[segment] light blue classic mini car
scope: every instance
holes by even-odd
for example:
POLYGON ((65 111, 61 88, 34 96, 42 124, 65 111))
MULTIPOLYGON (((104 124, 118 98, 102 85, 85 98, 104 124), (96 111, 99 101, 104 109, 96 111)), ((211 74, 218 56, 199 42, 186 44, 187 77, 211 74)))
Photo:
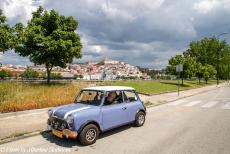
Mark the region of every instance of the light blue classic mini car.
POLYGON ((100 133, 109 130, 113 128, 132 123, 136 126, 142 126, 145 122, 146 109, 143 103, 138 96, 134 89, 130 87, 114 86, 99 86, 95 87, 86 88, 82 89, 79 95, 76 99, 72 104, 56 107, 48 110, 49 117, 48 122, 48 129, 52 130, 53 134, 61 138, 79 138, 79 141, 84 145, 89 145, 95 143, 100 133))

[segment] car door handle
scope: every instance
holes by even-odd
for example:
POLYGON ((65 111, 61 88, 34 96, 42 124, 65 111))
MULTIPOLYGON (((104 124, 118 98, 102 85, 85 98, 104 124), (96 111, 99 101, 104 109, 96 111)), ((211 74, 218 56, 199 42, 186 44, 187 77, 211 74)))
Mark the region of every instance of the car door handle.
POLYGON ((125 110, 128 108, 126 107, 121 108, 124 110, 125 110))

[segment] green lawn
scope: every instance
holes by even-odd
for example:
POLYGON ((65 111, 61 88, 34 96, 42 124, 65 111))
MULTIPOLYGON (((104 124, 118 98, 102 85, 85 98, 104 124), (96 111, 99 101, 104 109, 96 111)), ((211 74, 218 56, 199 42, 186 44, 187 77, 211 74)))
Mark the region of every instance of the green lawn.
MULTIPOLYGON (((167 92, 177 91, 177 81, 173 81, 165 80, 159 81, 156 80, 152 81, 121 81, 99 82, 89 82, 75 81, 71 83, 61 84, 54 84, 48 85, 40 83, 28 83, 18 82, 4 81, 0 81, 0 112, 13 112, 17 111, 49 107, 53 106, 57 106, 65 104, 72 102, 81 88, 88 86, 92 86, 96 84, 99 85, 109 85, 130 86, 135 88, 138 92, 147 94, 151 95, 156 94, 167 92)), ((181 90, 201 87, 207 85, 202 81, 200 85, 198 85, 198 81, 185 81, 183 87, 181 84, 181 90)), ((213 80, 208 82, 208 85, 217 83, 213 80)))
MULTIPOLYGON (((123 86, 129 86, 134 88, 138 91, 137 92, 151 95, 156 94, 162 93, 169 92, 177 91, 177 80, 160 80, 162 81, 157 80, 153 80, 151 81, 111 81, 99 83, 98 85, 104 85, 123 86)), ((217 82, 214 80, 210 80, 207 85, 204 81, 201 81, 201 84, 198 84, 198 81, 186 81, 188 80, 184 81, 184 85, 180 85, 180 89, 183 90, 191 89, 193 88, 197 88, 209 85, 214 84, 217 82)))

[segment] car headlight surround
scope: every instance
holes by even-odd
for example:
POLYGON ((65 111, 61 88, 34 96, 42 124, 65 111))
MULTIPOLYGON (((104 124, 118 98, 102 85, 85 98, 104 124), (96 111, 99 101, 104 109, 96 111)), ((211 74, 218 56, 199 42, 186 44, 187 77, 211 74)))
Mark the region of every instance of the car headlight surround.
POLYGON ((51 117, 53 113, 54 112, 50 109, 49 108, 48 113, 49 117, 51 117))
POLYGON ((68 117, 67 115, 66 121, 68 124, 72 124, 74 121, 74 117, 71 113, 68 117))

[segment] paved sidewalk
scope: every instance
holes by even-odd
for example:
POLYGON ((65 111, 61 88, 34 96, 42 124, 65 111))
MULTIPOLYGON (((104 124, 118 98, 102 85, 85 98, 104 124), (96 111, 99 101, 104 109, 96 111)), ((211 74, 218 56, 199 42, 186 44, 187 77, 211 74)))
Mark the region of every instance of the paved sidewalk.
MULTIPOLYGON (((37 131, 44 131, 46 128, 46 122, 48 117, 47 112, 48 108, 44 109, 42 109, 26 111, 11 113, 0 114, 0 143, 2 141, 1 140, 10 137, 19 136, 26 133, 29 133, 37 131)), ((206 91, 213 90, 217 88, 216 85, 211 85, 213 86, 209 86, 201 88, 183 91, 180 92, 180 96, 177 96, 177 92, 162 94, 150 96, 142 95, 140 95, 141 99, 145 102, 149 102, 148 106, 149 105, 152 106, 161 104, 169 102, 178 99, 190 96, 201 93, 206 91)), ((227 84, 226 83, 219 85, 222 86, 227 86, 227 84)))

